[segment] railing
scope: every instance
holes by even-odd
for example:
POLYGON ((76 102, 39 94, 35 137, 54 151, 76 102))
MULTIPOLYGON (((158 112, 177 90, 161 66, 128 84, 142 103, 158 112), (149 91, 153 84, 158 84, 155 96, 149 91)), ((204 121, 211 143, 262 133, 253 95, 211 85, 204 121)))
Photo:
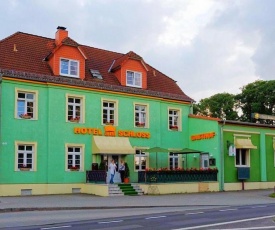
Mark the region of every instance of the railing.
POLYGON ((196 172, 176 171, 167 171, 169 172, 161 171, 146 171, 148 172, 143 171, 139 171, 138 174, 138 182, 141 183, 160 183, 181 182, 191 182, 212 181, 217 181, 217 173, 219 172, 206 172, 208 171, 196 172))
POLYGON ((91 182, 95 182, 106 183, 106 180, 107 174, 105 170, 92 170, 90 171, 86 171, 86 181, 87 183, 91 182))

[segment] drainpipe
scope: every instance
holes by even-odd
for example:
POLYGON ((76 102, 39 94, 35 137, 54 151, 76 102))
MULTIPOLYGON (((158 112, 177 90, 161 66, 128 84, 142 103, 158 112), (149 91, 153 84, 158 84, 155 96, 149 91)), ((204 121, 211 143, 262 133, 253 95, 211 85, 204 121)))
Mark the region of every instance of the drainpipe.
POLYGON ((225 124, 225 120, 224 119, 220 129, 220 146, 221 150, 220 163, 220 191, 224 191, 224 149, 223 132, 223 128, 225 124))

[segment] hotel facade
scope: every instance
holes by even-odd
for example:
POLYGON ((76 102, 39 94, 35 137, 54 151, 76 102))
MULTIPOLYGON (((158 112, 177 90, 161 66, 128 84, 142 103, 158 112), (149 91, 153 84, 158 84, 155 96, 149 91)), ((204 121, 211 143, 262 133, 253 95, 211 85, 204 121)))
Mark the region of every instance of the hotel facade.
MULTIPOLYGON (((159 194, 172 193, 271 188, 275 183, 274 169, 275 128, 271 126, 220 120, 212 118, 196 116, 192 114, 193 99, 186 95, 178 86, 175 81, 151 66, 133 51, 123 54, 79 44, 68 36, 68 31, 63 27, 58 27, 54 39, 18 32, 0 41, 1 111, 0 125, 1 129, 0 170, 0 196, 78 193, 85 193, 106 196, 110 195, 108 165, 113 158, 119 168, 121 161, 127 162, 130 170, 130 182, 139 185, 144 194, 149 194, 153 187, 159 194), (209 181, 196 178, 192 181, 170 181, 162 183, 156 180, 146 181, 147 175, 158 170, 165 171, 171 169, 194 169, 205 172, 218 169, 217 179, 209 181), (103 171, 105 176, 103 181, 91 181, 88 175, 101 176, 103 171), (159 148, 155 152, 149 151, 153 148, 159 148), (144 180, 140 177, 147 173, 144 180)), ((115 174, 115 183, 121 183, 119 172, 115 174)))

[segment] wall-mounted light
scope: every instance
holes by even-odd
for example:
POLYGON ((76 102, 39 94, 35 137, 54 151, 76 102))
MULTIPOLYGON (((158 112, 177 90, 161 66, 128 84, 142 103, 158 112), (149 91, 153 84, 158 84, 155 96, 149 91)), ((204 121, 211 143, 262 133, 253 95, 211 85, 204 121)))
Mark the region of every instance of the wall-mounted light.
POLYGON ((193 158, 197 158, 197 157, 194 153, 193 158))

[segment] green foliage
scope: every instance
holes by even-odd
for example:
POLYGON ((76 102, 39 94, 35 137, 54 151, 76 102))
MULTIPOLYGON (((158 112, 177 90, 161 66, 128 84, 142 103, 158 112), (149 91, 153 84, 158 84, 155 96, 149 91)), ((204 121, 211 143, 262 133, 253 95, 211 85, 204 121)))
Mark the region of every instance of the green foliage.
POLYGON ((130 176, 130 172, 129 167, 126 161, 125 163, 125 178, 129 178, 130 176))
POLYGON ((236 120, 238 119, 238 115, 236 111, 235 102, 235 96, 231 94, 227 93, 220 93, 212 96, 208 98, 202 99, 198 104, 194 106, 194 114, 207 116, 211 116, 212 117, 230 120, 236 120))
MULTIPOLYGON (((227 93, 222 93, 216 94, 208 98, 204 98, 198 103, 193 105, 193 113, 197 115, 209 116, 229 120, 238 120, 246 122, 256 122, 256 119, 252 120, 251 115, 252 113, 256 113, 268 115, 275 115, 275 80, 265 81, 259 80, 252 83, 246 85, 241 88, 242 92, 239 94, 235 95, 227 93), (240 116, 237 114, 241 114, 240 116)), ((271 120, 261 120, 258 122, 266 124, 271 124, 275 125, 275 122, 271 120)))
MULTIPOLYGON (((253 121, 251 117, 251 113, 257 113, 269 115, 274 115, 275 113, 275 80, 267 81, 258 80, 243 87, 242 89, 242 93, 236 95, 236 102, 239 108, 242 110, 243 114, 241 117, 242 122, 243 121, 253 121)), ((271 121, 265 120, 267 121, 261 121, 261 123, 263 123, 267 124, 273 121, 271 121)))

